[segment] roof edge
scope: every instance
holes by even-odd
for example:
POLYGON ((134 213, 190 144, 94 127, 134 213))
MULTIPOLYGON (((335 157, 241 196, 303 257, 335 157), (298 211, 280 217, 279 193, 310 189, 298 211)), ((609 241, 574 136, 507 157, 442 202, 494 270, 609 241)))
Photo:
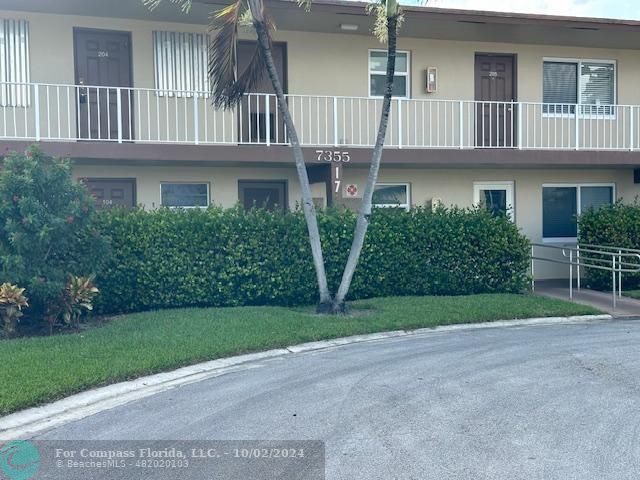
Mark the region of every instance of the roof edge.
MULTIPOLYGON (((487 22, 504 23, 532 23, 561 24, 579 27, 586 25, 593 27, 640 27, 640 20, 634 20, 594 17, 561 16, 557 15, 479 10, 472 10, 422 6, 408 6, 402 5, 403 11, 410 13, 449 16, 461 19, 471 18, 475 20, 484 18, 487 22)), ((366 16, 365 9, 367 2, 346 0, 313 0, 312 6, 337 7, 361 11, 366 16)), ((273 6, 281 5, 285 7, 295 6, 297 9, 297 0, 269 0, 273 6)), ((202 3, 214 3, 205 1, 202 3)))

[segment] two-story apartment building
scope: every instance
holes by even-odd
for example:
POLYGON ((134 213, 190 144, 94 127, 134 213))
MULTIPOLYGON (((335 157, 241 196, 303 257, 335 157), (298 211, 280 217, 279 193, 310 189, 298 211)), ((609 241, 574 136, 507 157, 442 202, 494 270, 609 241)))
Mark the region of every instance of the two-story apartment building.
MULTIPOLYGON (((406 7, 406 21, 400 34, 395 93, 385 153, 374 202, 381 205, 480 204, 509 211, 513 219, 533 241, 570 242, 576 238, 575 216, 583 210, 622 198, 631 202, 640 192, 640 46, 640 22, 406 7)), ((220 6, 211 0, 195 0, 190 14, 184 14, 168 1, 151 13, 137 0, 1 0, 0 5, 0 145, 2 151, 20 149, 37 140, 49 154, 72 157, 77 177, 84 178, 101 205, 188 206, 251 204, 294 207, 301 197, 287 137, 267 81, 236 110, 222 111, 210 105, 207 75, 208 13, 220 6)), ((316 201, 321 205, 354 203, 364 185, 378 121, 385 62, 384 48, 371 35, 372 20, 363 3, 320 0, 307 14, 293 2, 274 0, 268 2, 277 23, 275 55, 305 152, 316 201)), ((252 49, 250 30, 237 50, 242 64, 252 49)))

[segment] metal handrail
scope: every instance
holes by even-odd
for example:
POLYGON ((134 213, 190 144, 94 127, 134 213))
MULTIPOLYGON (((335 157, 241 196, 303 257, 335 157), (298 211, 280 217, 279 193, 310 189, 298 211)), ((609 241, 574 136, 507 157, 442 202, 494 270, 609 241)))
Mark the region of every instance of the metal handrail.
MULTIPOLYGON (((622 298, 622 272, 628 272, 628 270, 624 270, 621 268, 623 265, 635 267, 634 262, 630 265, 626 262, 621 261, 626 256, 640 254, 640 250, 626 247, 620 247, 605 245, 584 244, 583 246, 577 245, 578 250, 585 247, 587 248, 601 250, 607 250, 618 256, 618 296, 622 298)), ((577 267, 578 277, 578 286, 580 286, 580 278, 579 273, 580 266, 577 267)), ((580 262, 580 252, 578 252, 578 262, 580 262)), ((631 273, 636 272, 633 269, 631 273)))
POLYGON ((534 263, 536 260, 565 265, 569 265, 569 297, 573 300, 573 285, 574 267, 576 267, 577 279, 577 289, 581 290, 581 281, 580 268, 589 268, 610 271, 612 275, 612 302, 614 312, 617 305, 617 298, 622 296, 622 273, 640 273, 640 249, 620 247, 585 244, 573 246, 561 246, 538 243, 531 243, 531 263, 532 291, 535 291, 534 263), (561 252, 562 256, 568 260, 550 258, 535 255, 535 247, 550 249, 561 252))
MULTIPOLYGON (((210 92, 201 90, 63 83, 0 82, 0 139, 44 141, 99 141, 170 144, 263 145, 287 145, 290 141, 272 93, 247 93, 239 108, 224 110, 211 105, 210 92), (96 96, 97 102, 86 102, 86 95, 96 96), (111 112, 111 103, 115 103, 115 112, 111 112)), ((385 148, 564 150, 615 151, 638 151, 640 136, 640 104, 595 105, 559 103, 417 98, 393 98, 385 148)), ((302 146, 323 148, 344 147, 373 148, 376 138, 375 119, 379 114, 381 98, 368 96, 318 95, 290 93, 286 95, 302 146)))
POLYGON ((576 247, 579 248, 583 248, 583 247, 599 249, 605 249, 619 251, 635 253, 640 253, 640 249, 631 248, 625 247, 621 247, 605 245, 585 244, 580 244, 576 247))

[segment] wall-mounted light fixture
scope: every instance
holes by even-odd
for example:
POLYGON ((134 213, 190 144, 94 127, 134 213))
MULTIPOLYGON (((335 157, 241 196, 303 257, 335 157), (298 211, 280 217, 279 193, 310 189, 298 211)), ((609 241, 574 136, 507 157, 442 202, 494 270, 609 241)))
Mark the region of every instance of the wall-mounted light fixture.
POLYGON ((438 80, 437 75, 437 67, 427 67, 426 71, 425 88, 427 93, 432 93, 436 92, 438 80))

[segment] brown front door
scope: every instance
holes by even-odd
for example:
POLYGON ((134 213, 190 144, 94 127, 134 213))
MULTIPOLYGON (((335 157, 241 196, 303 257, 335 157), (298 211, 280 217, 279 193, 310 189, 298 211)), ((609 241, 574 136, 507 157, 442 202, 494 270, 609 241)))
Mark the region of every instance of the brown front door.
POLYGON ((133 139, 133 127, 130 114, 133 94, 127 87, 132 87, 131 62, 131 35, 127 32, 80 29, 74 29, 75 63, 75 78, 78 89, 76 93, 79 138, 104 140, 133 139), (125 87, 120 92, 120 120, 118 116, 118 90, 114 87, 125 87))
MULTIPOLYGON (((282 143, 286 142, 284 125, 281 117, 277 109, 277 104, 274 95, 268 97, 268 102, 264 95, 248 95, 241 103, 240 107, 239 130, 240 143, 264 143, 268 141, 272 143, 282 143)), ((273 59, 281 81, 284 92, 287 93, 286 48, 286 43, 274 42, 272 46, 273 59)), ((244 71, 251 62, 256 43, 255 41, 240 41, 237 46, 238 72, 244 71)), ((274 93, 272 84, 266 72, 252 91, 256 93, 274 93)))
POLYGON ((475 61, 475 90, 476 110, 476 147, 514 147, 517 129, 515 123, 515 106, 510 103, 516 101, 515 95, 514 80, 515 75, 514 68, 515 63, 513 55, 476 54, 475 61))
POLYGON ((84 183, 86 187, 96 200, 96 206, 101 209, 103 208, 122 207, 131 207, 135 206, 136 200, 136 183, 135 179, 129 178, 88 178, 84 183))
POLYGON ((264 208, 269 210, 286 209, 287 195, 286 181, 240 180, 238 184, 240 200, 247 211, 253 208, 264 208))

